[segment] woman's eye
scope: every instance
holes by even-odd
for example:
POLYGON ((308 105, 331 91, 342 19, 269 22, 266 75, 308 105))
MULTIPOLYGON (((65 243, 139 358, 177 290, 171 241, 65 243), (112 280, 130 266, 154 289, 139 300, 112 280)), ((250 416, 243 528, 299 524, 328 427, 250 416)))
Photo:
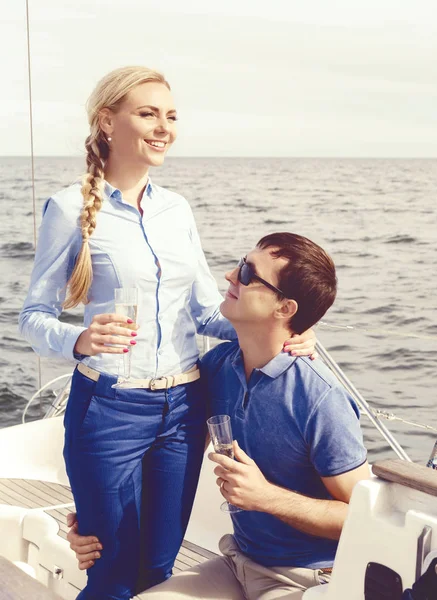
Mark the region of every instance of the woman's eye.
POLYGON ((144 112, 140 113, 141 118, 142 117, 145 117, 154 116, 154 114, 150 112, 144 112))
POLYGON ((169 118, 168 116, 168 120, 175 122, 178 120, 178 117, 174 116, 170 116, 169 118))

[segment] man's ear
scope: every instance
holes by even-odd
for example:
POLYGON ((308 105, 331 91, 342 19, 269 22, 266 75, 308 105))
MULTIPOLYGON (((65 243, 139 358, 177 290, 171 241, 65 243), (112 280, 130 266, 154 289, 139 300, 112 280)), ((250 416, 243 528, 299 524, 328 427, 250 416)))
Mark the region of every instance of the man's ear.
POLYGON ((290 319, 297 313, 298 307, 297 302, 293 299, 284 299, 280 304, 275 311, 275 318, 280 319, 284 319, 288 321, 290 319))
POLYGON ((113 114, 110 109, 104 107, 99 113, 99 124, 102 131, 107 135, 112 135, 113 131, 113 117, 112 119, 113 114))

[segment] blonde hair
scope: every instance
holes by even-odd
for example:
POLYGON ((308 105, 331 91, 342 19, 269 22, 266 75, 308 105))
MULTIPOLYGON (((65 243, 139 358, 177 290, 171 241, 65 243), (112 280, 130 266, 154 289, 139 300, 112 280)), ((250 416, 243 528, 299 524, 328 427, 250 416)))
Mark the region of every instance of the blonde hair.
POLYGON ((88 294, 93 275, 89 239, 96 227, 96 216, 102 205, 103 199, 104 166, 110 152, 109 142, 100 127, 99 118, 100 112, 106 108, 116 112, 130 90, 143 83, 152 81, 161 83, 170 89, 169 84, 161 73, 144 67, 137 67, 133 66, 120 68, 112 71, 100 80, 88 100, 87 105, 87 111, 90 128, 90 133, 85 142, 87 171, 82 180, 83 207, 80 218, 80 225, 82 233, 82 245, 71 276, 67 284, 68 288, 67 297, 63 305, 64 309, 76 307, 81 303, 88 303, 88 294))

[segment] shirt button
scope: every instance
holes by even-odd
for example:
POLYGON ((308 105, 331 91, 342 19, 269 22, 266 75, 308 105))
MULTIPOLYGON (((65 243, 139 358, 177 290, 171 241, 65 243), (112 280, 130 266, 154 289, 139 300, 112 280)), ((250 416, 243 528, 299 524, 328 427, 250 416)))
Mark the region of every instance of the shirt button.
POLYGON ((161 355, 165 352, 161 349, 159 350, 158 351, 158 355, 161 355))

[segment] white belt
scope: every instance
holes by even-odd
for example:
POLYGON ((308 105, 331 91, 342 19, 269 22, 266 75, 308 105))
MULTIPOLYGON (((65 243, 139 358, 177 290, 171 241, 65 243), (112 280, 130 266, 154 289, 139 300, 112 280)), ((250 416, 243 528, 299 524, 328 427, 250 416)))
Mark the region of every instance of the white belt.
MULTIPOLYGON (((133 388, 138 388, 154 390, 159 390, 166 389, 180 385, 190 383, 199 379, 200 377, 199 367, 195 366, 187 372, 171 376, 166 376, 158 378, 134 379, 131 384, 133 388)), ((101 374, 100 372, 87 366, 80 362, 77 367, 78 371, 88 378, 97 382, 101 374)))

